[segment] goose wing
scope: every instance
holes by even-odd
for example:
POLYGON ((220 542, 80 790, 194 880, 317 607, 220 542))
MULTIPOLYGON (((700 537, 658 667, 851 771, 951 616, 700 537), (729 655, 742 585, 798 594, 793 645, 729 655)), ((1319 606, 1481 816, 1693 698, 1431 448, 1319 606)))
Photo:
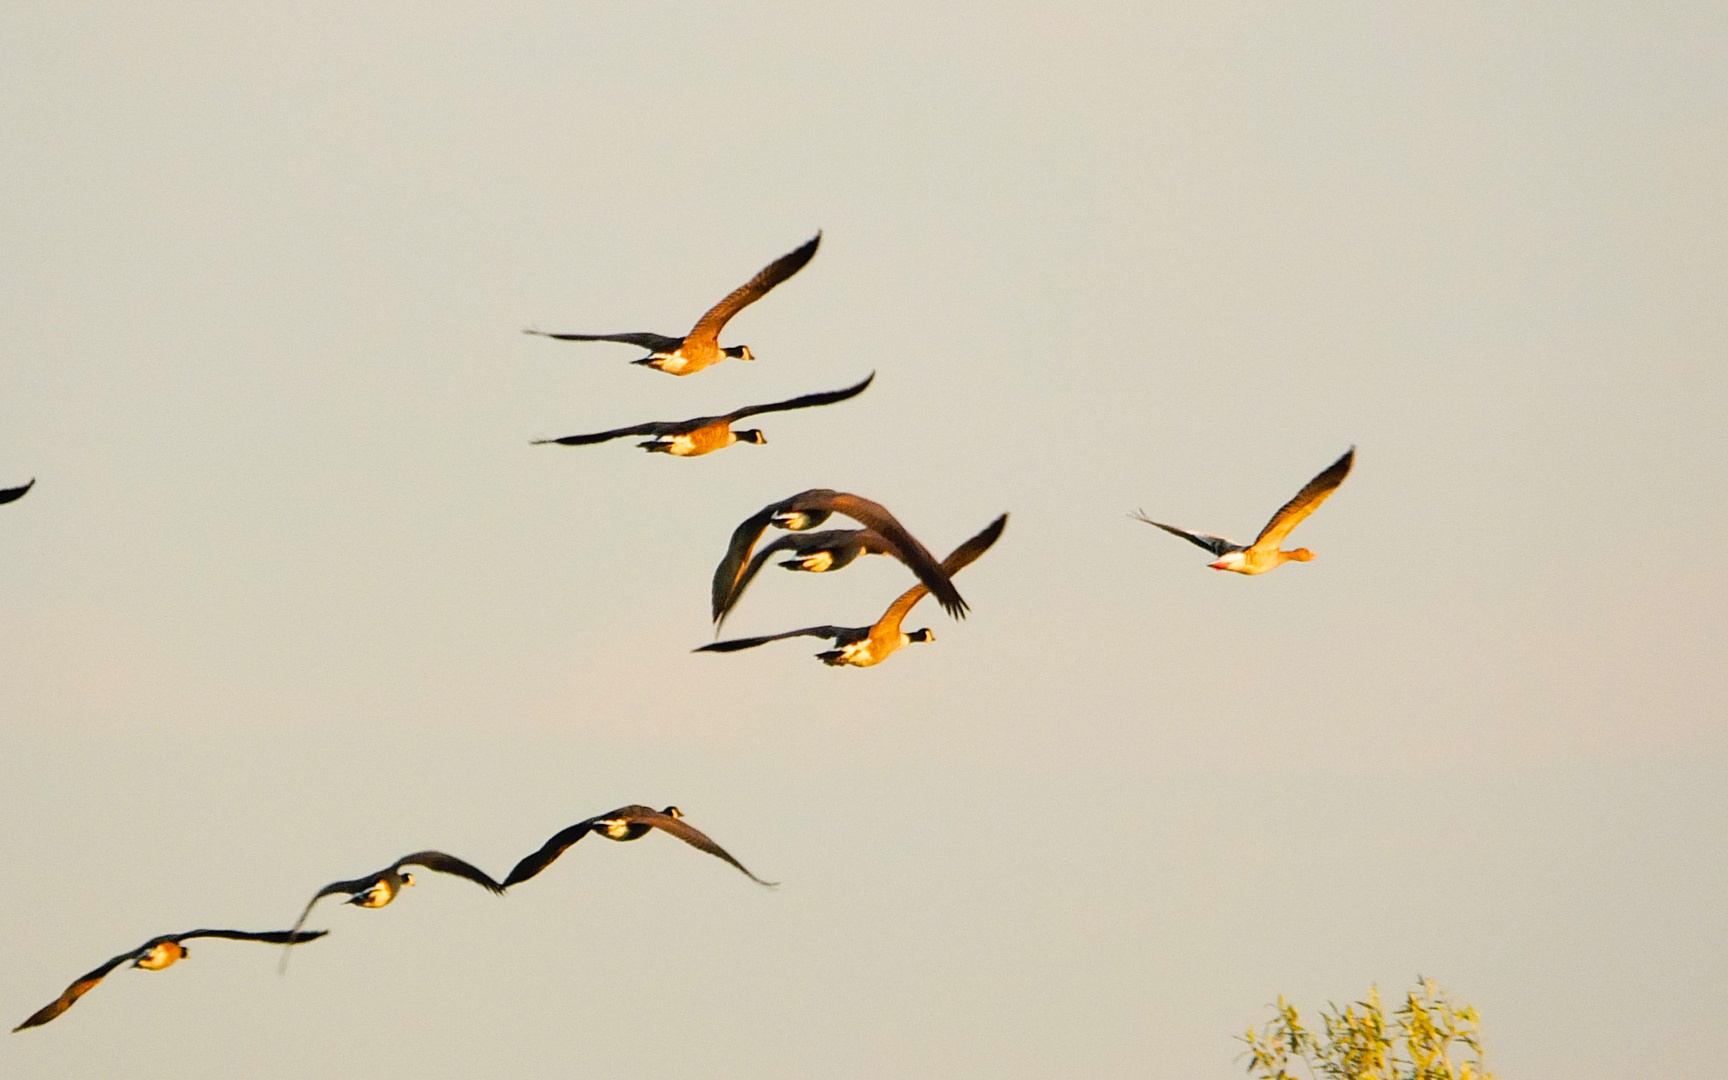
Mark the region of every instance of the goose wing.
POLYGON ((713 594, 718 601, 713 615, 717 631, 723 624, 726 618, 739 601, 751 582, 772 555, 778 551, 797 550, 800 545, 821 534, 801 533, 788 533, 755 553, 741 573, 734 574, 735 581, 724 598, 720 597, 721 578, 717 572, 713 594))
MULTIPOLYGON (((365 877, 335 882, 323 887, 311 898, 285 939, 284 944, 291 945, 303 939, 309 939, 311 935, 302 934, 301 930, 315 904, 325 896, 341 894, 353 895, 370 888, 391 870, 387 869, 365 877)), ((279 967, 279 973, 285 973, 289 952, 285 947, 279 967)))
POLYGON ((654 352, 670 352, 676 349, 683 343, 683 339, 649 332, 606 334, 551 333, 534 329, 525 329, 523 333, 568 341, 602 341, 623 343, 638 346, 654 352))
POLYGON ((566 850, 592 831, 598 820, 616 815, 602 815, 573 824, 555 834, 538 850, 520 860, 508 874, 503 884, 506 889, 536 876, 559 857, 566 850))
POLYGON ((1245 550, 1242 546, 1220 537, 1206 534, 1198 534, 1152 520, 1141 512, 1129 515, 1134 519, 1157 527, 1171 534, 1187 540, 1220 557, 1232 551, 1245 550))
POLYGON ((328 930, 302 931, 282 931, 254 932, 225 929, 201 929, 173 936, 170 940, 181 941, 199 938, 215 938, 248 941, 255 941, 273 944, 296 944, 317 939, 328 934, 328 930))
POLYGON ((888 548, 887 552, 908 566, 937 598, 947 612, 955 618, 964 618, 968 606, 934 557, 886 508, 871 500, 848 493, 819 489, 795 496, 782 505, 783 510, 824 509, 850 517, 878 533, 888 548))
POLYGON ((774 887, 779 883, 765 881, 757 877, 721 847, 700 831, 682 820, 663 813, 656 813, 648 821, 652 826, 680 839, 695 848, 726 861, 752 880, 765 886, 774 887))
MULTIPOLYGON (((1009 515, 1005 512, 983 530, 955 549, 940 565, 949 576, 956 574, 984 553, 997 541, 1004 530, 1009 515)), ((896 599, 885 613, 881 621, 897 627, 914 606, 931 590, 921 582, 896 599)))
POLYGON ((731 606, 731 601, 755 544, 782 504, 777 503, 769 505, 739 524, 730 537, 727 550, 717 567, 711 584, 711 609, 713 621, 720 622, 731 606))
POLYGON ((12 1031, 16 1032, 48 1023, 72 1006, 78 999, 101 982, 111 972, 125 962, 141 957, 158 944, 175 939, 175 935, 167 935, 153 939, 134 949, 116 956, 71 983, 57 999, 40 1009, 12 1031))
POLYGON ((0 505, 21 499, 33 486, 35 482, 34 478, 23 486, 6 489, 0 489, 0 505))
POLYGON ((840 390, 808 394, 775 403, 743 407, 728 414, 723 418, 730 424, 753 415, 828 405, 849 399, 862 393, 872 382, 875 373, 873 372, 861 382, 840 390))
POLYGON ((415 853, 398 860, 393 868, 399 871, 402 866, 417 865, 429 870, 461 877, 480 885, 495 894, 501 894, 504 890, 503 886, 477 867, 459 858, 437 851, 428 850, 415 853))
POLYGON ((1292 530, 1316 510, 1341 484, 1351 470, 1355 449, 1353 445, 1346 453, 1311 480, 1288 502, 1276 512, 1254 542, 1253 547, 1277 550, 1292 530))
POLYGON ((731 652, 756 647, 769 642, 795 637, 806 636, 831 639, 839 646, 868 637, 868 628, 856 628, 827 625, 802 628, 766 636, 713 642, 693 650, 700 651, 731 652))
POLYGON ((659 436, 687 434, 723 417, 703 417, 687 421, 675 422, 652 422, 597 433, 577 435, 554 439, 533 440, 530 445, 540 445, 552 443, 564 445, 588 445, 628 436, 659 436))
POLYGON ((729 320, 746 307, 760 299, 778 285, 801 270, 814 256, 822 238, 819 231, 810 241, 771 263, 745 284, 734 291, 703 315, 685 340, 717 343, 719 332, 729 320))

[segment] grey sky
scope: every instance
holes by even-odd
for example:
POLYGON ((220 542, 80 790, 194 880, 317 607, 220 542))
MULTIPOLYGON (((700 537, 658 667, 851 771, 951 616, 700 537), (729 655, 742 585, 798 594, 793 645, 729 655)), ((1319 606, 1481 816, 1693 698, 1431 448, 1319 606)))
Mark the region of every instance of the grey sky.
MULTIPOLYGON (((266 947, 206 941, 172 972, 120 972, 55 1023, 0 1043, 7 1077, 572 1076, 628 1078, 1236 1076, 1236 1036, 1280 992, 1307 1006, 1432 977, 1480 1010, 1502 1076, 1702 1076, 1718 1071, 1728 889, 1728 625, 1728 430, 1728 13, 1718 4, 870 4, 460 6, 12 5, 0 12, 0 486, 40 481, 0 515, 1 1018, 15 1024, 100 960, 158 934, 208 925, 279 929, 318 886, 434 845, 500 874, 559 827, 626 802, 672 804, 780 890, 770 893, 666 837, 582 847, 503 900, 438 874, 380 913, 326 904, 286 980, 266 947), (807 640, 708 657, 707 582, 733 524, 771 500, 817 485, 878 498, 939 554, 1010 510, 1004 539, 957 581, 974 614, 958 624, 927 601, 906 623, 938 634, 871 671, 827 670, 807 640), (759 358, 676 380, 628 365, 636 350, 526 338, 520 329, 683 332, 711 302, 821 227, 826 240, 811 266, 727 328, 759 358), (769 441, 686 462, 612 446, 528 447, 528 439, 706 413, 849 384, 876 369, 876 385, 851 403, 763 418, 769 441), (1240 539, 1353 442, 1356 472, 1293 539, 1320 557, 1255 580, 1207 571, 1203 552, 1125 517, 1129 510, 1240 539)), ((874 619, 911 577, 884 559, 828 576, 764 573, 727 626, 740 634, 874 619)))

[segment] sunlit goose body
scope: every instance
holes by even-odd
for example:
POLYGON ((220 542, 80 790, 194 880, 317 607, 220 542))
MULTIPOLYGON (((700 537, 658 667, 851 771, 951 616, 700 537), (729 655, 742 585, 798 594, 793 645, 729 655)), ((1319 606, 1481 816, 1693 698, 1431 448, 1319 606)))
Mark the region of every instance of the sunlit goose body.
POLYGON ((869 528, 888 553, 907 565, 934 593, 950 615, 963 619, 967 606, 934 556, 880 504, 854 495, 827 489, 811 489, 769 505, 744 521, 733 532, 727 550, 715 572, 711 587, 711 605, 714 622, 720 623, 735 604, 755 545, 769 525, 793 531, 806 531, 824 523, 834 512, 850 518, 869 528))
POLYGON ((654 829, 659 829, 702 851, 722 859, 759 884, 772 887, 778 883, 760 880, 732 856, 703 833, 682 820, 684 814, 674 805, 658 811, 646 806, 632 804, 575 824, 556 833, 539 850, 523 859, 511 870, 503 885, 507 888, 533 878, 553 862, 566 850, 591 832, 615 841, 625 842, 639 839, 654 829))
MULTIPOLYGON (((392 902, 403 888, 415 885, 414 875, 402 869, 411 865, 468 879, 495 894, 503 893, 503 887, 483 871, 462 859, 437 851, 421 851, 401 858, 385 869, 363 877, 331 883, 318 891, 308 903, 290 933, 298 934, 316 903, 325 896, 349 894, 346 903, 365 908, 380 908, 392 902)), ((285 950, 280 966, 285 970, 288 956, 285 950)))
POLYGON ((1217 536, 1198 534, 1151 520, 1142 512, 1130 516, 1188 540, 1218 556, 1217 561, 1209 564, 1211 568, 1255 576, 1271 570, 1288 561, 1310 561, 1316 556, 1308 549, 1280 550, 1282 543, 1293 529, 1312 513, 1340 486, 1352 467, 1354 451, 1352 446, 1343 456, 1315 477, 1274 515, 1251 545, 1238 545, 1217 536))
POLYGON ((36 481, 33 477, 29 482, 22 486, 0 490, 0 504, 10 503, 22 498, 33 486, 36 481))
MULTIPOLYGON (((801 636, 829 638, 837 648, 815 654, 830 666, 872 667, 910 643, 934 641, 933 632, 927 628, 907 633, 902 628, 903 621, 912 609, 931 590, 921 582, 896 599, 876 623, 866 627, 815 626, 759 637, 722 641, 699 647, 696 651, 730 652, 755 647, 772 641, 801 636)), ((949 576, 956 574, 991 547, 1004 530, 1008 515, 1003 514, 984 530, 957 548, 941 565, 949 576)))
POLYGON ((581 341, 609 341, 635 345, 650 350, 649 355, 633 362, 675 375, 689 375, 728 358, 751 360, 755 358, 747 346, 720 347, 717 336, 729 320, 804 267, 816 253, 821 237, 820 232, 810 241, 772 263, 702 316, 690 333, 682 338, 646 332, 611 334, 548 333, 531 329, 523 332, 562 340, 581 341))
POLYGON ((735 431, 730 426, 737 421, 753 415, 823 406, 847 400, 863 392, 875 378, 873 373, 864 380, 843 390, 816 393, 769 404, 743 407, 725 415, 700 417, 680 422, 653 422, 597 433, 537 441, 533 444, 588 445, 628 436, 652 436, 651 440, 637 444, 644 450, 683 457, 703 455, 742 442, 762 444, 767 440, 759 429, 735 431))
POLYGON ((296 935, 291 931, 254 932, 222 929, 201 929, 193 931, 154 938, 135 949, 115 957, 73 982, 56 1000, 39 1010, 17 1027, 14 1032, 45 1024, 59 1016, 115 969, 128 961, 136 968, 153 971, 162 970, 189 956, 189 951, 182 943, 194 938, 218 938, 279 944, 298 944, 324 936, 328 931, 308 931, 296 935))

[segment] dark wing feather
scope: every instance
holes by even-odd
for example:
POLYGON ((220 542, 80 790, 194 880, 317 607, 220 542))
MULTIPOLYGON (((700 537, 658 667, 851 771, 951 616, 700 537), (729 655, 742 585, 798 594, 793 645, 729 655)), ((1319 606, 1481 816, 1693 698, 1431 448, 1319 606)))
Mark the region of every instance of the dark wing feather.
POLYGON ((519 861, 507 876, 503 884, 505 889, 535 877, 554 861, 566 850, 592 831, 598 818, 592 818, 568 827, 553 835, 540 849, 519 861))
POLYGON ((808 636, 832 639, 838 644, 845 644, 848 635, 857 635, 851 640, 860 640, 867 635, 867 628, 849 628, 828 625, 808 627, 765 636, 714 642, 697 648, 691 651, 731 652, 756 647, 772 641, 801 636, 808 636))
POLYGON ((805 493, 790 500, 790 509, 804 509, 801 499, 816 507, 840 513, 865 525, 879 534, 891 549, 887 552, 906 564, 937 598, 947 612, 955 618, 964 618, 968 606, 933 556, 886 508, 871 500, 843 492, 822 491, 805 493))
MULTIPOLYGON (((715 612, 715 620, 717 633, 731 611, 741 599, 742 595, 762 567, 776 551, 793 550, 802 542, 815 534, 788 533, 774 541, 755 554, 731 587, 729 594, 715 612)), ((715 585, 716 595, 718 595, 719 579, 717 574, 715 585)))
POLYGON ((716 569, 711 586, 711 607, 713 620, 718 623, 730 607, 730 600, 755 544, 782 504, 774 503, 764 508, 741 523, 733 532, 726 552, 716 569))
POLYGON ((1304 486, 1298 494, 1276 512, 1252 545, 1256 548, 1277 549, 1292 530, 1316 510, 1341 484, 1351 470, 1355 449, 1353 445, 1348 451, 1304 486))
POLYGON ((182 941, 197 938, 217 938, 234 940, 255 941, 273 944, 296 944, 317 939, 328 934, 328 930, 252 932, 222 929, 201 929, 174 936, 173 940, 182 941))
POLYGON ((21 499, 33 486, 35 482, 34 478, 25 485, 13 488, 0 490, 0 505, 21 499))
POLYGON ((576 341, 603 341, 629 344, 648 349, 652 352, 670 352, 676 349, 683 343, 683 339, 647 332, 612 334, 596 334, 551 333, 533 329, 524 329, 524 333, 561 340, 576 341))
POLYGON ((1235 544, 1223 538, 1206 534, 1196 534, 1179 528, 1154 521, 1140 512, 1130 515, 1134 519, 1157 527, 1171 534, 1185 539, 1218 556, 1224 555, 1232 551, 1244 550, 1243 546, 1235 544))
POLYGON ((704 314, 685 340, 717 342, 719 332, 729 320, 746 307, 760 299, 779 284, 798 272, 814 257, 821 239, 820 231, 814 238, 798 248, 774 261, 704 314))
POLYGON ((14 1033, 33 1027, 43 1025, 54 1019, 69 1008, 82 996, 98 984, 117 967, 129 960, 135 959, 163 941, 173 940, 172 936, 154 939, 135 949, 112 958, 99 967, 82 976, 67 987, 57 999, 39 1010, 14 1029, 14 1033))
POLYGON ((702 421, 710 421, 715 418, 702 418, 698 421, 676 422, 651 422, 624 428, 590 434, 576 435, 554 439, 533 440, 530 445, 540 445, 552 443, 564 445, 588 445, 628 436, 656 436, 687 433, 684 429, 693 424, 697 427, 703 426, 702 421))
POLYGON ((852 386, 841 390, 814 393, 770 404, 748 406, 734 411, 724 417, 728 424, 753 415, 828 405, 849 399, 863 392, 872 382, 875 375, 873 371, 867 378, 852 386))
POLYGON ((498 895, 504 891, 503 886, 477 867, 461 859, 438 851, 428 850, 403 857, 394 865, 397 870, 404 866, 415 865, 437 872, 458 876, 471 881, 498 895))
MULTIPOLYGON (((945 573, 951 576, 963 569, 989 549, 999 538, 1004 530, 1009 515, 1005 512, 984 529, 951 552, 941 565, 945 573)), ((881 621, 897 627, 914 606, 931 590, 921 582, 895 600, 885 613, 881 621)))
POLYGON ((703 833, 678 818, 665 814, 655 814, 649 823, 663 831, 682 840, 693 847, 726 861, 752 880, 769 887, 777 886, 778 882, 768 882, 758 878, 727 852, 703 833))

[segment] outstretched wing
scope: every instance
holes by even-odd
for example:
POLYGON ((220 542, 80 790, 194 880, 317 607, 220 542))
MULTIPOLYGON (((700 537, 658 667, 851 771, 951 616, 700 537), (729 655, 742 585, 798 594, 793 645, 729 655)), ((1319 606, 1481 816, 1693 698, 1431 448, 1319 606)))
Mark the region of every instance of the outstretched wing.
POLYGON ((0 505, 21 499, 33 486, 36 481, 33 477, 26 485, 18 487, 0 490, 0 505))
POLYGON ((670 352, 676 349, 683 343, 683 339, 647 332, 642 332, 615 334, 596 334, 551 333, 534 329, 525 329, 523 333, 561 340, 576 341, 602 341, 624 343, 638 346, 654 352, 670 352))
POLYGON ((764 508, 741 523, 733 532, 726 552, 716 569, 711 586, 711 608, 713 621, 720 622, 731 606, 730 602, 755 544, 782 504, 774 503, 764 508))
POLYGON ((717 344, 718 334, 725 324, 741 310, 760 299, 779 284, 798 272, 814 257, 821 239, 819 231, 810 241, 771 263, 744 285, 735 290, 701 317, 685 340, 695 342, 705 340, 717 344))
POLYGON ((519 861, 507 876, 502 885, 506 889, 536 876, 559 857, 566 850, 592 831, 598 818, 592 818, 568 827, 555 834, 538 850, 519 861))
POLYGON ((394 866, 399 870, 402 866, 417 865, 433 871, 461 877, 471 881, 496 894, 501 894, 504 890, 503 886, 477 867, 461 859, 441 852, 429 850, 402 857, 394 866))
POLYGON ((56 1000, 43 1007, 15 1028, 14 1032, 45 1024, 54 1019, 69 1008, 82 996, 98 984, 117 967, 129 960, 139 957, 161 942, 172 940, 172 936, 154 939, 131 951, 118 955, 71 983, 56 1000))
POLYGON ((834 391, 813 393, 775 403, 743 407, 727 415, 725 419, 729 424, 753 415, 828 405, 849 399, 863 392, 872 382, 875 375, 873 371, 867 378, 850 387, 834 391))
POLYGON ((1245 550, 1242 546, 1220 537, 1206 534, 1197 534, 1172 526, 1157 522, 1137 511, 1132 518, 1157 527, 1171 534, 1185 539, 1209 551, 1215 555, 1221 556, 1232 551, 1245 550))
POLYGON ((174 936, 173 940, 182 941, 197 938, 217 938, 234 940, 255 941, 273 944, 296 944, 317 939, 328 934, 328 930, 251 932, 223 929, 201 929, 174 936))
POLYGON ((1316 510, 1341 484, 1351 470, 1355 449, 1353 445, 1344 455, 1317 475, 1274 515, 1251 546, 1260 549, 1277 550, 1292 530, 1316 510))
POLYGON ((697 421, 677 422, 653 422, 602 432, 551 439, 532 440, 530 445, 540 445, 552 443, 564 445, 588 445, 628 436, 657 436, 687 433, 684 429, 704 426, 704 421, 709 422, 717 418, 701 418, 697 421))
POLYGON ((693 650, 700 651, 731 652, 756 647, 769 642, 793 637, 806 636, 831 639, 840 645, 848 635, 855 635, 861 640, 867 633, 867 628, 849 628, 828 625, 803 628, 766 636, 713 642, 693 650))
POLYGON ((726 861, 755 882, 770 887, 776 886, 778 882, 769 882, 758 878, 727 852, 703 833, 680 819, 667 814, 657 813, 649 820, 650 824, 700 850, 726 861))
MULTIPOLYGON (((947 575, 952 576, 974 561, 992 546, 1003 532, 1009 515, 1005 512, 984 529, 951 552, 941 565, 947 575)), ((914 606, 931 590, 921 582, 896 599, 884 614, 883 620, 897 627, 914 606)))
POLYGON ((968 606, 932 554, 884 507, 874 501, 844 492, 818 490, 795 496, 782 505, 795 509, 814 507, 840 513, 857 521, 878 533, 890 549, 886 552, 906 564, 937 598, 947 612, 955 618, 964 618, 968 606))

